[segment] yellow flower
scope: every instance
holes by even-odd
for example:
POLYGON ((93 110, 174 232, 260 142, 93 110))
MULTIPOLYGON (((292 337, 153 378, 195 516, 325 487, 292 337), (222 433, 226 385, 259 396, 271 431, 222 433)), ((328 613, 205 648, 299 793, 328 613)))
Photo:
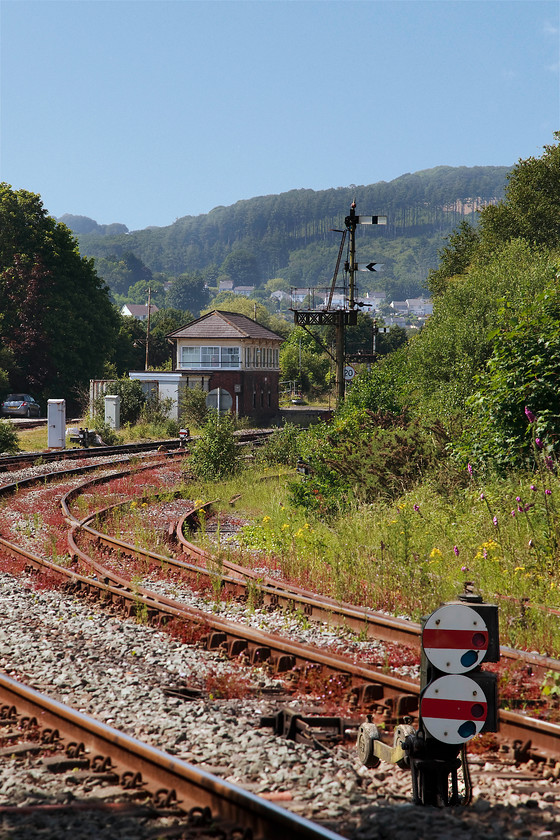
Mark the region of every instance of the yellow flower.
POLYGON ((271 517, 270 517, 266 515, 266 516, 263 517, 262 522, 265 523, 271 521, 271 517))
POLYGON ((438 558, 436 557, 441 557, 442 555, 441 551, 437 548, 434 548, 430 553, 430 558, 433 559, 438 558))
POLYGON ((203 504, 203 500, 201 499, 196 499, 194 502, 194 506, 197 507, 203 504))
POLYGON ((514 572, 524 571, 525 569, 525 567, 523 566, 519 566, 514 569, 514 572))
POLYGON ((289 527, 288 523, 284 523, 281 527, 281 530, 285 530, 289 528, 289 527))
POLYGON ((131 501, 130 508, 132 509, 137 507, 137 503, 138 502, 134 501, 132 503, 131 501))

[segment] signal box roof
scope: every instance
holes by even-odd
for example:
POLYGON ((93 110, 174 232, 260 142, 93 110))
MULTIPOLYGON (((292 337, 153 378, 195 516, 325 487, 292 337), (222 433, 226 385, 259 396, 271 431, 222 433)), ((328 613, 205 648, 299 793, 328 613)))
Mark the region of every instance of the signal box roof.
POLYGON ((224 311, 215 310, 168 334, 167 338, 175 339, 256 339, 282 342, 283 338, 245 315, 224 311))

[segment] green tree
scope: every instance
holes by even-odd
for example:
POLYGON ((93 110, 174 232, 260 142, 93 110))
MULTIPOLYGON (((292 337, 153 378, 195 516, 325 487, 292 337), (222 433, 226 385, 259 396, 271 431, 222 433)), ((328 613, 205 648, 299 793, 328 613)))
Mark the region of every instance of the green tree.
POLYGON ((501 312, 501 324, 492 335, 493 350, 484 372, 478 375, 475 382, 477 389, 468 402, 473 415, 457 451, 463 453, 465 459, 477 464, 493 463, 503 468, 534 458, 534 438, 548 454, 559 454, 560 428, 560 392, 558 388, 558 371, 560 367, 560 283, 557 281, 529 303, 527 310, 517 313, 506 305, 501 312))
POLYGON ((380 331, 377 337, 377 341, 376 345, 378 355, 383 356, 393 352, 404 346, 408 341, 408 334, 405 328, 393 324, 387 332, 380 331))
POLYGON ((482 246, 491 251, 496 243, 518 238, 522 238, 535 245, 540 245, 550 249, 558 248, 560 244, 560 130, 554 133, 556 143, 544 146, 544 153, 540 158, 532 157, 519 161, 508 177, 504 200, 497 205, 485 208, 481 214, 482 246))
POLYGON ((173 348, 166 337, 169 333, 194 320, 192 313, 171 308, 161 309, 152 316, 151 320, 149 358, 150 366, 156 369, 163 369, 171 364, 171 359, 173 348))
POLYGON ((145 348, 146 328, 144 324, 137 319, 123 316, 118 311, 119 329, 111 355, 107 361, 102 378, 111 379, 121 377, 132 370, 143 370, 145 363, 145 348))
POLYGON ((260 274, 256 258, 248 249, 239 248, 232 251, 223 262, 221 268, 221 273, 228 276, 233 280, 234 286, 260 285, 260 274))
POLYGON ((95 267, 98 274, 107 284, 113 294, 127 295, 130 287, 140 282, 150 285, 153 279, 152 271, 131 251, 125 251, 120 258, 113 254, 106 257, 98 257, 95 262, 95 267))
POLYGON ((301 328, 294 328, 280 349, 280 363, 282 379, 296 381, 303 392, 307 393, 324 391, 327 386, 327 379, 330 368, 330 361, 328 356, 316 342, 309 332, 301 328))
POLYGON ((12 388, 34 390, 42 397, 57 396, 72 401, 77 391, 86 386, 90 378, 99 378, 115 344, 118 330, 118 319, 110 302, 108 289, 94 271, 93 260, 80 257, 76 241, 67 228, 47 215, 39 196, 24 190, 15 191, 4 182, 0 186, 0 284, 2 320, 0 326, 0 343, 12 351, 14 362, 20 373, 11 372, 12 388))
POLYGON ((407 359, 408 403, 417 405, 433 416, 446 417, 463 412, 466 399, 474 392, 474 379, 483 369, 493 350, 494 341, 491 334, 499 322, 499 313, 505 300, 513 314, 524 310, 535 295, 542 291, 554 278, 554 267, 546 251, 534 249, 525 240, 514 240, 501 246, 487 263, 475 263, 462 275, 454 277, 443 294, 436 299, 434 312, 421 332, 408 345, 407 359))
POLYGON ((447 237, 445 246, 438 252, 439 262, 437 269, 429 271, 427 284, 430 291, 433 296, 443 293, 451 277, 462 274, 466 271, 474 257, 480 238, 478 231, 468 222, 463 220, 458 227, 447 237))
POLYGON ((399 414, 405 409, 406 367, 406 357, 403 349, 385 357, 374 364, 370 370, 363 371, 356 377, 347 391, 345 402, 338 411, 342 417, 364 409, 375 412, 390 412, 394 414, 399 414))
POLYGON ((172 282, 166 296, 166 307, 193 312, 197 317, 203 307, 207 306, 209 299, 209 294, 205 279, 200 272, 189 272, 182 275, 172 282))

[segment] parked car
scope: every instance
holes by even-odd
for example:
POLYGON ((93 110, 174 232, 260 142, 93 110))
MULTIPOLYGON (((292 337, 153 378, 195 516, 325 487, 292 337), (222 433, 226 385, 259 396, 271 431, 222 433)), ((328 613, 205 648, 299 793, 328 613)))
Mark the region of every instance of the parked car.
POLYGON ((6 398, 2 403, 1 408, 1 412, 4 417, 39 417, 41 413, 40 407, 33 397, 28 394, 16 393, 18 394, 8 394, 6 398))

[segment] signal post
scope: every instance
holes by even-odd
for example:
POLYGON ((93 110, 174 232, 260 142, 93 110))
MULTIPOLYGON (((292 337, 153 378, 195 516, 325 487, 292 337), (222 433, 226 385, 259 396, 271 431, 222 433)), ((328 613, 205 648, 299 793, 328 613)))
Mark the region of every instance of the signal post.
MULTIPOLYGON (((348 359, 345 355, 345 332, 347 326, 355 326, 357 322, 358 307, 364 305, 356 301, 356 286, 355 277, 359 267, 356 261, 356 250, 355 237, 357 225, 387 225, 387 216, 375 215, 356 215, 356 201, 352 201, 349 215, 345 219, 345 231, 338 231, 343 234, 327 304, 320 309, 297 309, 293 307, 295 324, 303 327, 331 325, 335 327, 335 353, 333 357, 328 349, 322 346, 335 362, 336 374, 336 397, 338 406, 345 400, 345 364, 348 359), (344 284, 345 308, 332 309, 332 301, 341 259, 347 234, 349 238, 348 252, 344 267, 347 279, 344 284)), ((375 263, 369 262, 364 270, 375 271, 375 263)), ((358 361, 368 361, 367 354, 361 354, 358 361)))
POLYGON ((471 793, 466 751, 466 743, 478 733, 498 731, 497 675, 481 669, 482 662, 498 662, 500 656, 497 606, 483 603, 480 596, 467 593, 456 602, 444 605, 422 621, 421 683, 417 731, 407 722, 396 727, 393 747, 382 742, 376 727, 371 718, 359 728, 357 745, 360 758, 367 767, 376 767, 382 759, 411 770, 413 799, 416 804, 438 806, 464 805, 470 803, 471 793), (464 794, 459 792, 458 770, 462 767, 464 794))

